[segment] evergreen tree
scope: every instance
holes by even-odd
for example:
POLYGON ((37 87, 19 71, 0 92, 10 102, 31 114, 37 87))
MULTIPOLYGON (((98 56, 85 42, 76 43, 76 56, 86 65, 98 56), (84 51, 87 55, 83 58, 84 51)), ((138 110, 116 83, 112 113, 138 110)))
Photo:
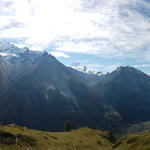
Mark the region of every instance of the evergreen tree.
POLYGON ((110 142, 114 142, 115 140, 115 138, 113 132, 110 130, 108 134, 108 138, 110 142))
POLYGON ((65 131, 70 131, 72 129, 71 124, 69 120, 68 119, 65 123, 65 131))

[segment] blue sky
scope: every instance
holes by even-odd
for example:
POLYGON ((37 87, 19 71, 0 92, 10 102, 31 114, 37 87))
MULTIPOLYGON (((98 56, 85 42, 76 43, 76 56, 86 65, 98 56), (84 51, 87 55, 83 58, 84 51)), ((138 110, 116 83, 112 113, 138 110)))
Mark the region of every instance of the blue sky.
POLYGON ((0 40, 7 40, 20 47, 28 46, 32 50, 48 51, 55 56, 64 64, 69 65, 75 62, 79 62, 88 65, 88 67, 107 72, 112 70, 121 65, 126 66, 133 66, 140 69, 150 75, 150 0, 113 0, 109 1, 103 0, 41 0, 0 0, 0 40))
POLYGON ((84 64, 89 68, 98 70, 106 72, 110 72, 114 70, 119 66, 131 66, 139 69, 144 72, 148 74, 150 74, 150 65, 149 61, 139 60, 134 59, 130 58, 121 58, 115 57, 105 58, 98 55, 84 54, 73 53, 69 53, 69 55, 70 57, 65 59, 62 57, 58 57, 57 59, 61 62, 67 65, 70 65, 70 63, 74 63, 79 62, 82 64, 84 64))

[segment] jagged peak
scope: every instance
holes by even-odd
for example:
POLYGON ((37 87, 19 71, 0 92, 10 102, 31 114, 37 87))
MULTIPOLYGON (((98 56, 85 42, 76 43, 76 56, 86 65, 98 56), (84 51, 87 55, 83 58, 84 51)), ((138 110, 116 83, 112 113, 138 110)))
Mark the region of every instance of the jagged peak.
POLYGON ((43 57, 47 56, 46 57, 49 56, 48 52, 44 51, 43 52, 42 56, 45 56, 43 57))
POLYGON ((84 73, 91 75, 99 76, 103 76, 103 75, 107 74, 107 73, 100 71, 99 71, 95 69, 89 68, 85 65, 81 63, 74 63, 70 65, 71 68, 72 66, 72 68, 84 73))
POLYGON ((118 74, 131 73, 129 74, 133 73, 135 75, 136 74, 137 75, 141 75, 147 77, 148 75, 140 70, 134 67, 130 66, 121 66, 117 67, 114 71, 111 72, 114 73, 118 73, 116 74, 120 73, 118 74))
POLYGON ((46 51, 43 51, 42 56, 42 57, 46 59, 46 58, 50 59, 48 58, 52 59, 52 58, 56 60, 56 58, 52 55, 46 51))
POLYGON ((3 50, 11 48, 19 48, 14 45, 14 44, 7 41, 0 41, 0 50, 3 50))
POLYGON ((113 71, 120 71, 118 72, 123 71, 136 71, 140 72, 138 71, 142 72, 141 71, 134 67, 128 66, 120 66, 116 68, 117 69, 113 71))
POLYGON ((30 51, 28 47, 24 47, 23 50, 26 51, 30 51))

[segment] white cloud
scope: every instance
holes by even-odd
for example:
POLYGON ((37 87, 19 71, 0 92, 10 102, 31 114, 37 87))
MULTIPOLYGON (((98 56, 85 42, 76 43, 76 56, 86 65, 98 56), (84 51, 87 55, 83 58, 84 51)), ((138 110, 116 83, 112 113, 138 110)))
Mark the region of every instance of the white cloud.
POLYGON ((23 43, 17 43, 23 45, 24 44, 28 46, 32 49, 40 50, 48 48, 52 43, 58 53, 66 53, 68 52, 85 53, 104 56, 105 57, 111 57, 115 56, 122 57, 141 57, 141 53, 144 58, 149 58, 150 51, 150 45, 147 45, 149 43, 150 39, 150 19, 147 15, 149 13, 143 14, 143 11, 150 10, 150 2, 143 0, 113 0, 109 1, 103 0, 61 0, 20 0, 0 0, 0 19, 2 22, 0 25, 0 38, 18 39, 21 38, 25 39, 23 43), (146 44, 147 46, 146 49, 142 49, 146 44), (139 12, 139 7, 141 9, 139 12), (19 25, 17 25, 17 21, 19 25))
POLYGON ((0 52, 0 56, 7 56, 8 54, 4 52, 0 52))
POLYGON ((106 72, 111 72, 117 68, 118 67, 122 65, 120 63, 116 63, 111 65, 107 65, 93 64, 88 64, 87 66, 90 68, 94 68, 94 69, 106 72))
POLYGON ((78 63, 74 63, 72 65, 68 65, 70 66, 74 66, 74 64, 75 64, 75 67, 79 67, 78 66, 80 67, 78 68, 79 70, 81 66, 82 68, 81 69, 83 69, 84 65, 88 68, 88 69, 97 71, 110 72, 114 71, 117 67, 121 66, 121 64, 120 63, 116 63, 109 65, 111 64, 107 65, 108 64, 104 65, 99 64, 95 63, 97 64, 86 62, 81 62, 83 63, 80 62, 78 63))
POLYGON ((140 68, 145 68, 150 67, 150 64, 140 64, 138 65, 134 65, 131 67, 140 68))
POLYGON ((57 52, 59 51, 55 52, 57 51, 52 51, 48 53, 56 57, 60 57, 69 58, 70 56, 62 52, 57 52))

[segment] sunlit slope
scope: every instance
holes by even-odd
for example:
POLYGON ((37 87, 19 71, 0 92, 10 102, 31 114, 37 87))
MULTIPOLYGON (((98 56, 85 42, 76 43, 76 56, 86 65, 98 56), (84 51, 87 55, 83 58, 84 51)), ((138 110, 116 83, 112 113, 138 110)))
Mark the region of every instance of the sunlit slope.
POLYGON ((9 150, 111 150, 112 145, 109 141, 107 132, 102 132, 98 130, 95 130, 87 128, 82 128, 77 130, 73 130, 69 132, 47 132, 36 130, 27 129, 27 128, 14 125, 7 125, 9 126, 0 127, 0 139, 1 143, 0 146, 0 150, 4 150, 2 149, 9 150))
POLYGON ((150 150, 150 132, 146 132, 144 133, 132 134, 124 136, 125 137, 120 138, 112 148, 112 149, 117 150, 150 150))
POLYGON ((49 132, 29 129, 25 127, 21 127, 13 124, 9 125, 0 127, 0 150, 150 150, 150 132, 141 133, 133 134, 126 135, 118 139, 116 143, 111 143, 109 140, 108 136, 108 132, 103 132, 99 130, 90 129, 86 127, 75 130, 73 130, 69 132, 49 132))

